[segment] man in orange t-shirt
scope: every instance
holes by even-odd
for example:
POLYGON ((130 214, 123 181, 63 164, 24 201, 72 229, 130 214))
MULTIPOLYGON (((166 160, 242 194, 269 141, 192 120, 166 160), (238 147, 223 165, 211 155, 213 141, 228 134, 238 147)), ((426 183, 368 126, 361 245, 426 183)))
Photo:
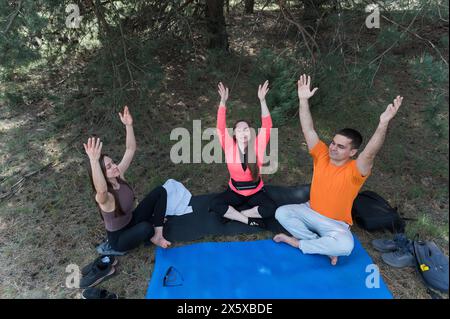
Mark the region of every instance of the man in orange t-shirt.
POLYGON ((341 130, 334 137, 329 146, 320 140, 314 128, 308 102, 309 98, 313 96, 317 89, 310 90, 310 76, 302 75, 298 81, 299 113, 302 130, 310 153, 313 158, 314 168, 309 202, 302 204, 285 205, 278 208, 275 215, 280 224, 294 236, 279 234, 274 237, 275 242, 283 242, 300 249, 304 254, 318 254, 330 256, 332 265, 336 265, 339 256, 349 256, 354 246, 353 236, 350 230, 352 224, 351 209, 355 198, 371 171, 375 157, 383 144, 389 123, 395 116, 404 98, 398 95, 382 114, 376 131, 356 160, 352 159, 357 153, 362 141, 362 135, 355 130, 347 128, 341 130))

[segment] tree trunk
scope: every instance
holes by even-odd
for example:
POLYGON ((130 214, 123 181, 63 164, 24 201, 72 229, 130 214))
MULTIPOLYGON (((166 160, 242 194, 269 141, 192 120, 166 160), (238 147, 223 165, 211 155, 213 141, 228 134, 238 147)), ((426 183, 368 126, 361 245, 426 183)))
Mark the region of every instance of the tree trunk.
POLYGON ((254 7, 255 1, 253 0, 245 0, 245 14, 253 14, 254 12, 254 7))
POLYGON ((206 0, 206 15, 208 34, 209 40, 208 47, 211 49, 222 49, 228 51, 229 46, 224 14, 224 0, 206 0))

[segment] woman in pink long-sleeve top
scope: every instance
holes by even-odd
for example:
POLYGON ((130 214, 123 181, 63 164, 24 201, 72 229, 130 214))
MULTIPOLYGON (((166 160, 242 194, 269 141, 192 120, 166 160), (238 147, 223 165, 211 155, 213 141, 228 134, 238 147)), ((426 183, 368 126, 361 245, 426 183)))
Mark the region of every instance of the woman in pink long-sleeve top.
POLYGON ((263 85, 259 86, 258 92, 261 108, 262 127, 258 135, 251 134, 251 130, 248 122, 242 119, 234 125, 232 137, 228 132, 226 125, 226 102, 228 98, 228 89, 221 83, 217 86, 221 99, 218 110, 217 121, 217 130, 230 175, 228 189, 213 199, 210 209, 222 216, 224 221, 235 220, 251 226, 265 227, 264 218, 272 217, 276 209, 276 204, 266 193, 260 172, 266 147, 270 138, 270 131, 272 127, 272 120, 265 99, 268 89, 268 80, 263 85), (245 205, 248 209, 240 210, 245 205))

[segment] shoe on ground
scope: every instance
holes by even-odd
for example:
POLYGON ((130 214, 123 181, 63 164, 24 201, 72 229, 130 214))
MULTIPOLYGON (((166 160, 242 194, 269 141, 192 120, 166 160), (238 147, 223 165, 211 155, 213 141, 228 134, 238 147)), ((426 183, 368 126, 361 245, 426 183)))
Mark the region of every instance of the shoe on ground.
POLYGON ((118 298, 117 294, 108 291, 104 289, 94 288, 88 288, 82 291, 82 299, 118 299, 118 298))
POLYGON ((83 276, 87 275, 91 270, 94 266, 104 265, 105 266, 109 265, 116 266, 118 263, 118 261, 114 256, 110 255, 112 256, 105 255, 107 256, 101 256, 97 257, 94 261, 82 268, 81 272, 83 276))
POLYGON ((108 241, 105 241, 95 248, 100 255, 105 256, 122 256, 126 254, 128 252, 123 252, 117 251, 113 249, 112 248, 108 241))
POLYGON ((84 288, 93 287, 106 280, 113 276, 115 272, 115 270, 114 266, 110 265, 97 265, 91 268, 89 272, 85 275, 83 275, 80 281, 80 288, 84 288))
POLYGON ((372 241, 372 245, 374 249, 378 251, 383 253, 392 252, 397 250, 402 247, 409 245, 411 241, 407 239, 405 234, 401 233, 395 235, 393 239, 376 239, 372 241))
POLYGON ((411 244, 404 246, 393 252, 388 252, 381 255, 382 260, 387 264, 391 266, 396 268, 413 267, 416 265, 416 259, 412 252, 412 245, 411 244))

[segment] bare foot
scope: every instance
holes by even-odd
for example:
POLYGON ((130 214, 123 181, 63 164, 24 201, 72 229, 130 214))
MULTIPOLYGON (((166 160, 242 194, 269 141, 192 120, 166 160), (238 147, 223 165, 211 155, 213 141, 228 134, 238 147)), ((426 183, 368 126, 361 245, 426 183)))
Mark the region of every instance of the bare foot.
POLYGON ((171 242, 167 241, 164 237, 156 235, 151 238, 151 242, 156 245, 163 248, 168 248, 171 244, 171 242))
MULTIPOLYGON (((284 234, 277 234, 273 239, 276 243, 282 242, 286 243, 296 248, 300 247, 299 246, 299 240, 296 239, 296 238, 288 236, 284 234)), ((331 260, 331 265, 335 266, 336 265, 338 261, 338 257, 336 256, 329 256, 329 257, 331 260)))
POLYGON ((331 265, 335 266, 337 264, 338 258, 339 257, 333 256, 329 256, 329 257, 331 260, 331 265))
POLYGON ((296 238, 285 235, 280 233, 275 236, 274 236, 273 240, 278 243, 281 242, 287 243, 288 244, 296 248, 299 248, 299 242, 296 238))

